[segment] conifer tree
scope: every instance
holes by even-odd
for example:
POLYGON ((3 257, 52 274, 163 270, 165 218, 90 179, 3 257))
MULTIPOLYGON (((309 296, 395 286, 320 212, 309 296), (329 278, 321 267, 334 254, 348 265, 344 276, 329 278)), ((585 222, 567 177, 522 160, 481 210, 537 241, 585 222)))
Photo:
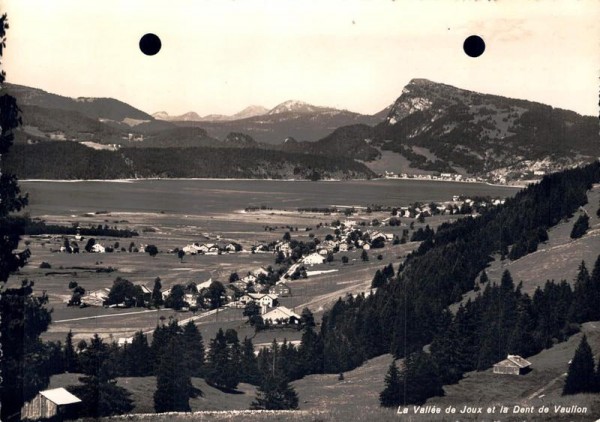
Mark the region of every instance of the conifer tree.
POLYGON ((381 270, 377 270, 371 284, 372 289, 373 288, 377 288, 381 287, 385 285, 387 281, 387 277, 383 274, 381 270))
POLYGON ((580 393, 588 393, 596 391, 596 379, 594 368, 595 366, 592 352, 585 335, 584 335, 580 343, 570 364, 562 394, 569 395, 580 393))
POLYGON ((310 374, 321 373, 323 370, 323 345, 320 336, 314 331, 313 327, 308 326, 305 329, 302 336, 300 345, 298 349, 298 358, 304 374, 310 374))
POLYGON ((239 368, 239 381, 242 382, 254 385, 259 385, 261 380, 261 375, 258 368, 258 361, 254 351, 254 347, 251 339, 247 338, 244 338, 242 348, 241 360, 239 368))
POLYGON ((394 407, 399 405, 402 401, 402 386, 399 371, 394 360, 390 365, 387 373, 385 377, 385 387, 379 396, 380 405, 384 407, 394 407))
POLYGON ((190 375, 197 377, 203 375, 205 351, 202 335, 193 321, 189 321, 183 328, 182 339, 186 357, 185 358, 187 363, 188 363, 190 375))
POLYGON ((85 375, 79 379, 82 385, 74 386, 67 388, 82 400, 79 410, 79 417, 101 417, 127 413, 133 409, 133 404, 130 398, 130 393, 125 389, 116 385, 117 370, 118 366, 113 349, 106 345, 100 337, 96 334, 91 340, 89 345, 80 357, 80 369, 85 375))
POLYGON ((77 355, 74 348, 73 343, 73 334, 71 329, 66 337, 64 351, 64 363, 65 371, 70 372, 77 372, 78 368, 78 364, 77 355))
POLYGON ((588 307, 590 310, 590 315, 589 317, 591 321, 595 321, 600 320, 600 254, 596 259, 590 280, 590 291, 588 295, 588 307))
POLYGON ((590 296, 593 297, 591 281, 591 278, 587 269, 584 261, 582 261, 578 268, 578 273, 576 277, 574 285, 573 298, 569 315, 569 321, 580 323, 589 321, 591 316, 596 313, 597 303, 591 303, 590 296))
POLYGON ((574 224, 570 236, 573 240, 581 237, 586 233, 589 228, 589 216, 586 214, 581 214, 578 218, 574 224))
POLYGON ((298 408, 298 397, 296 392, 288 383, 285 377, 278 375, 266 374, 258 390, 256 398, 251 404, 251 409, 262 410, 292 410, 298 408))
POLYGON ((123 352, 124 358, 123 359, 127 366, 127 372, 129 376, 136 377, 149 376, 153 371, 153 363, 151 350, 147 340, 147 336, 141 331, 134 334, 131 344, 126 345, 123 352))
POLYGON ((159 307, 159 306, 163 305, 164 301, 163 301, 161 289, 162 287, 161 281, 159 277, 157 277, 154 282, 154 284, 152 294, 152 302, 155 307, 159 307))
POLYGON ((228 345, 226 336, 222 329, 219 329, 214 339, 210 340, 210 346, 207 358, 205 379, 208 384, 217 388, 228 390, 232 390, 236 388, 239 381, 238 376, 237 369, 231 361, 232 358, 231 351, 228 345))
POLYGON ((488 282, 489 280, 488 276, 485 270, 483 270, 481 274, 479 282, 481 283, 479 284, 484 284, 488 282))
POLYGON ((167 412, 172 411, 185 412, 190 411, 189 399, 192 394, 191 387, 191 382, 183 348, 181 344, 181 339, 175 336, 170 339, 168 344, 163 349, 159 361, 157 373, 157 388, 154 394, 154 407, 156 412, 167 412))
POLYGON ((434 362, 428 354, 422 351, 418 351, 408 356, 405 360, 405 369, 401 375, 401 381, 406 384, 406 396, 402 395, 401 404, 422 404, 429 398, 435 396, 443 396, 444 394, 438 372, 434 362))

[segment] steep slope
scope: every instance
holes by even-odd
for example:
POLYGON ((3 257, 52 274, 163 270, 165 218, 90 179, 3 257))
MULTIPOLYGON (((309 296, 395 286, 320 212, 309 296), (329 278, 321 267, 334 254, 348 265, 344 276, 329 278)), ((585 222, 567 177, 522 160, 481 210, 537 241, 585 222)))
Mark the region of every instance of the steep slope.
POLYGON ((574 112, 555 108, 538 103, 473 92, 422 79, 414 79, 405 88, 390 110, 386 119, 374 129, 374 144, 385 149, 401 153, 422 168, 441 171, 464 170, 470 174, 487 174, 505 179, 512 172, 524 173, 535 170, 548 172, 583 162, 597 156, 600 149, 597 118, 581 116, 574 112), (424 148, 431 153, 431 158, 417 149, 424 148))
MULTIPOLYGON (((368 155, 371 167, 380 170, 382 166, 376 161, 387 151, 400 154, 408 164, 399 168, 392 166, 386 171, 413 174, 415 168, 421 171, 454 173, 479 176, 487 180, 503 182, 518 179, 526 179, 588 162, 600 155, 600 140, 597 118, 591 117, 533 102, 474 92, 422 79, 413 79, 405 88, 394 104, 372 117, 386 115, 385 119, 370 130, 354 125, 337 130, 318 142, 323 152, 333 149, 346 156, 365 160, 363 148, 356 154, 356 145, 368 144, 371 149, 368 155)), ((386 160, 392 163, 399 160, 386 160)))

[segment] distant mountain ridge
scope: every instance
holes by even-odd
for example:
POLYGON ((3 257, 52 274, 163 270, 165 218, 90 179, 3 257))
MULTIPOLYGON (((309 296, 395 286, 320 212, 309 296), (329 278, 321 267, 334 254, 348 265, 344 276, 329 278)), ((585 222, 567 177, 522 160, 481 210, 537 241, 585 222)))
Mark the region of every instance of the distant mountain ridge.
POLYGON ((533 102, 474 92, 423 79, 412 79, 389 109, 384 120, 371 128, 354 125, 341 128, 311 146, 312 150, 335 150, 350 157, 375 163, 386 151, 399 154, 406 165, 388 169, 401 174, 415 168, 431 172, 453 173, 478 176, 499 182, 547 173, 588 162, 600 156, 600 141, 597 118, 533 102))
POLYGON ((238 120, 266 114, 269 110, 261 106, 252 105, 245 108, 239 112, 232 115, 212 114, 201 116, 194 112, 189 112, 182 115, 172 116, 164 111, 157 112, 152 114, 155 119, 175 122, 180 121, 188 122, 189 121, 195 122, 210 121, 223 121, 238 120))
POLYGON ((523 180, 587 162, 600 156, 600 141, 597 118, 529 101, 479 93, 423 79, 413 79, 404 88, 395 102, 379 112, 369 116, 329 107, 316 106, 297 100, 286 101, 269 110, 259 106, 251 106, 231 116, 212 115, 201 117, 193 112, 174 117, 163 111, 150 115, 117 99, 107 98, 70 98, 19 85, 4 84, 2 91, 15 96, 22 110, 23 126, 16 131, 16 144, 68 141, 80 142, 88 148, 117 149, 122 147, 149 148, 205 148, 274 150, 294 154, 334 157, 361 161, 378 174, 386 172, 413 174, 420 173, 458 175, 503 183, 512 180, 523 180))

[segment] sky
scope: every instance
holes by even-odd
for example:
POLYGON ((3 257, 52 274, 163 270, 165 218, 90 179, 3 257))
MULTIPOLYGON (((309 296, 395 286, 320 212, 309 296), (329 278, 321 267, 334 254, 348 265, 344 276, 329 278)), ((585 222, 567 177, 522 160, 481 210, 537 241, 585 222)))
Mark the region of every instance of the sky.
POLYGON ((471 90, 536 101, 597 117, 600 75, 600 1, 510 0, 489 1, 459 0, 428 1, 341 0, 100 0, 0 0, 0 10, 7 12, 10 26, 3 63, 8 81, 71 97, 114 97, 149 113, 165 111, 172 115, 193 111, 199 114, 233 114, 252 104, 269 108, 291 99, 368 114, 376 113, 395 101, 411 78, 424 78, 471 90), (137 46, 144 33, 155 33, 162 40, 162 49, 156 56, 145 56, 137 46), (464 39, 471 35, 482 36, 487 50, 478 58, 468 57, 463 50, 464 39))

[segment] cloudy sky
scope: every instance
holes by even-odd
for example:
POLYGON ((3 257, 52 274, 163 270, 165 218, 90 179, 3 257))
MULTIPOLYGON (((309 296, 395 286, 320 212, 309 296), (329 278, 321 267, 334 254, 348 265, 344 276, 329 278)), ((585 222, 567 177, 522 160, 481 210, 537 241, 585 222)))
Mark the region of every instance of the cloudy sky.
POLYGON ((285 100, 294 99, 366 113, 375 113, 394 101, 411 78, 425 78, 477 91, 533 100, 591 115, 598 115, 600 60, 600 1, 571 2, 548 0, 457 1, 275 0, 126 0, 83 1, 79 0, 0 0, 0 9, 8 13, 10 27, 4 61, 8 81, 68 96, 116 97, 150 113, 162 110, 174 115, 187 112, 232 114, 251 104, 272 107, 285 100), (470 58, 461 50, 464 39, 473 33, 482 36, 488 48, 480 58, 470 58), (149 31, 161 37, 163 48, 156 56, 144 56, 137 45, 141 36, 149 31))

